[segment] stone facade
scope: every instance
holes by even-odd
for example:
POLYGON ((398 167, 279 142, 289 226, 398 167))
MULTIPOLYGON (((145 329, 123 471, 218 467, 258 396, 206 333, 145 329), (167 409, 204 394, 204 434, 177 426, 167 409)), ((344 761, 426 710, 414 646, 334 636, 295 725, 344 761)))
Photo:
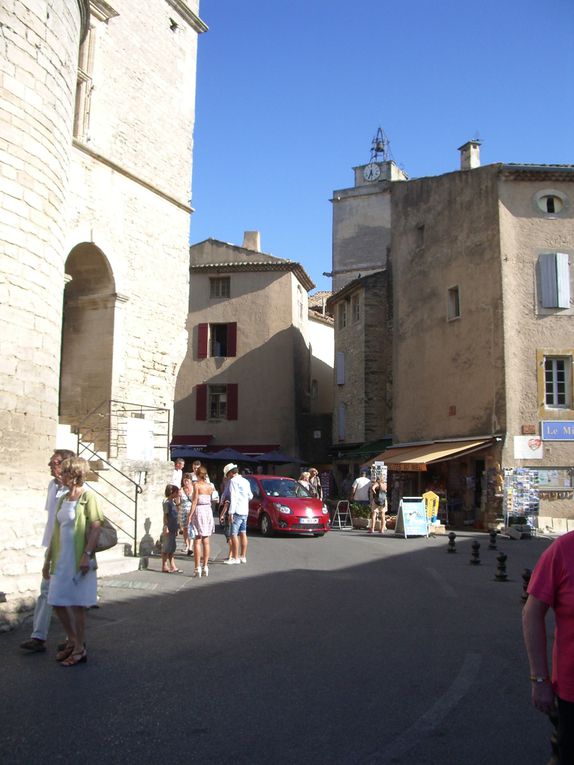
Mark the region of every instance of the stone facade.
MULTIPOLYGON (((462 166, 459 172, 389 184, 390 216, 381 216, 380 237, 387 237, 390 219, 391 245, 387 266, 392 269, 392 290, 385 295, 386 313, 379 307, 380 327, 374 326, 373 333, 383 344, 386 332, 393 344, 389 381, 392 386, 391 427, 394 445, 418 445, 429 454, 428 462, 408 465, 391 467, 392 483, 401 494, 420 493, 429 482, 444 489, 453 513, 485 526, 501 513, 501 468, 528 467, 537 469, 545 480, 558 481, 541 494, 540 520, 574 516, 574 447, 571 440, 543 441, 542 450, 530 457, 517 452, 526 437, 533 450, 538 444, 545 420, 555 427, 574 422, 573 344, 574 288, 574 166, 479 165, 479 141, 462 146, 462 166), (449 445, 451 456, 432 455, 434 441, 449 445)), ((359 400, 379 400, 384 394, 369 382, 369 360, 376 358, 377 349, 365 349, 346 381, 359 400)), ((341 329, 336 319, 345 298, 350 299, 354 281, 332 297, 337 328, 336 353, 360 343, 359 328, 341 329)), ((358 441, 383 434, 367 432, 361 407, 348 395, 347 436, 358 441)), ((338 442, 336 405, 333 444, 338 442)))
POLYGON ((143 6, 135 0, 76 2, 15 0, 2 6, 0 16, 6 52, 0 63, 1 82, 0 123, 1 236, 3 240, 1 315, 3 333, 1 375, 0 539, 0 592, 5 594, 4 616, 9 622, 37 591, 41 552, 38 546, 44 521, 43 503, 48 477, 46 462, 55 445, 58 421, 76 427, 94 407, 108 418, 110 399, 126 400, 147 406, 171 409, 176 376, 187 346, 188 245, 197 37, 206 27, 197 16, 198 1, 152 0, 143 6), (155 276, 161 258, 162 282, 155 276))
POLYGON ((187 356, 180 370, 176 389, 174 434, 180 436, 209 435, 210 447, 232 446, 241 451, 241 446, 251 445, 251 452, 266 451, 259 446, 273 445, 290 454, 312 457, 309 451, 312 446, 301 437, 303 420, 311 414, 310 385, 311 364, 309 344, 308 290, 314 285, 298 263, 277 258, 246 246, 240 247, 211 239, 191 247, 191 282, 188 327, 190 341, 187 356))

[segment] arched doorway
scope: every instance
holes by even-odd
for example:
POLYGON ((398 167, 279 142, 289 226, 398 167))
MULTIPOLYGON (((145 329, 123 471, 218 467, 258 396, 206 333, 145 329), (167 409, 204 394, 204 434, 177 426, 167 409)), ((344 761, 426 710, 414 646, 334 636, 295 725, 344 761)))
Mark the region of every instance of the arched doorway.
POLYGON ((98 448, 106 448, 109 424, 107 416, 108 404, 112 394, 113 352, 114 341, 115 283, 109 262, 100 249, 91 243, 82 243, 72 249, 67 259, 65 269, 68 281, 65 287, 64 297, 60 381, 60 422, 75 426, 85 423, 83 436, 96 443, 98 448), (87 416, 95 411, 89 422, 85 422, 87 416))

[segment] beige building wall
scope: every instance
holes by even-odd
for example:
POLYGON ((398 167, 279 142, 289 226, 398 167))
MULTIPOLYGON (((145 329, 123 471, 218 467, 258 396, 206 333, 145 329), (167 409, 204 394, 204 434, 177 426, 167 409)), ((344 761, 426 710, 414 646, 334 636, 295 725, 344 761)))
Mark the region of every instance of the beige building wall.
MULTIPOLYGON (((528 175, 524 172, 509 172, 502 174, 499 184, 500 208, 501 252, 504 298, 504 329, 507 339, 505 356, 507 408, 507 436, 503 452, 504 466, 565 467, 574 466, 574 443, 563 441, 546 441, 543 445, 543 459, 514 459, 514 438, 525 433, 539 434, 541 420, 574 420, 574 410, 545 407, 544 400, 543 361, 545 355, 574 356, 574 181, 571 174, 543 172, 528 175), (570 261, 570 309, 546 309, 541 306, 537 264, 539 255, 553 252, 567 253, 570 261), (542 212, 536 200, 547 193, 557 192, 564 195, 568 203, 558 215, 542 212)), ((574 506, 572 499, 556 497, 542 501, 541 515, 573 514, 574 506)), ((572 388, 572 370, 569 383, 572 388)))
POLYGON ((189 339, 188 352, 179 372, 175 396, 174 435, 214 435, 212 445, 278 443, 283 451, 293 453, 299 450, 297 427, 298 415, 309 408, 308 394, 309 376, 307 293, 289 265, 275 269, 274 265, 287 263, 261 253, 250 253, 241 248, 209 240, 192 247, 192 264, 219 263, 204 274, 192 267, 188 325, 189 339), (197 388, 199 384, 217 385, 238 384, 238 420, 212 419, 196 419, 197 388), (211 357, 198 359, 198 329, 200 324, 222 324, 237 322, 237 353, 235 357, 211 357), (230 298, 210 298, 210 277, 230 276, 230 298), (303 296, 301 319, 297 303, 303 296))
POLYGON ((493 166, 410 182, 393 186, 393 231, 392 254, 394 321, 394 443, 497 433, 505 429, 504 358, 503 314, 497 193, 497 167, 493 166), (449 318, 449 291, 458 290, 461 316, 449 318))
POLYGON ((311 376, 311 396, 310 409, 312 414, 331 414, 333 410, 333 380, 334 358, 334 330, 332 320, 311 315, 315 312, 310 312, 308 324, 310 350, 311 376), (316 394, 314 393, 315 385, 312 381, 316 381, 316 394))

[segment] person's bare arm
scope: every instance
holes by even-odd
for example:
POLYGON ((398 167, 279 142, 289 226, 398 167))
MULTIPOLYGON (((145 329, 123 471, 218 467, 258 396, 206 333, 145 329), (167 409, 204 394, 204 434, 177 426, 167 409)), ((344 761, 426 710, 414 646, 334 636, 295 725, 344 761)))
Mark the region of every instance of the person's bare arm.
POLYGON ((546 714, 550 713, 554 705, 554 694, 550 680, 548 668, 546 620, 549 605, 530 594, 523 610, 522 620, 524 640, 529 660, 532 691, 532 703, 540 711, 546 714))

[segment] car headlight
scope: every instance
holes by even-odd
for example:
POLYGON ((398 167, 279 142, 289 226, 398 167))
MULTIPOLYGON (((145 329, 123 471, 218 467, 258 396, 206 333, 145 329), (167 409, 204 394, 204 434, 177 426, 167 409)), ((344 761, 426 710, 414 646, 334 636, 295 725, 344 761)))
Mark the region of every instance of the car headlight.
POLYGON ((280 503, 273 503, 274 507, 281 513, 286 514, 291 514, 292 512, 291 508, 287 506, 280 503))
POLYGON ((323 504, 322 509, 322 513, 324 514, 328 514, 329 511, 328 510, 327 506, 323 504))

